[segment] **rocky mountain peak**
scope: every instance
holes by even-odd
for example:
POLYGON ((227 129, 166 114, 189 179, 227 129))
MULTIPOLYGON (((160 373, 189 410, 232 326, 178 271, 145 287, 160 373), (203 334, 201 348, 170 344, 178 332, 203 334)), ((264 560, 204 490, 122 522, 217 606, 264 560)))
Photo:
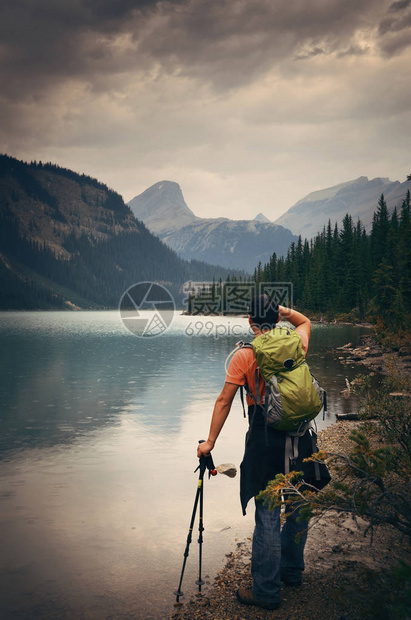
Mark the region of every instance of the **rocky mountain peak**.
POLYGON ((196 220, 196 217, 186 204, 182 191, 178 183, 165 180, 156 183, 131 200, 128 204, 137 219, 141 220, 147 224, 151 230, 157 234, 164 233, 169 233, 191 223, 196 220))
POLYGON ((270 221, 264 214, 260 212, 260 213, 256 214, 258 215, 254 218, 254 221, 265 222, 270 222, 270 221))

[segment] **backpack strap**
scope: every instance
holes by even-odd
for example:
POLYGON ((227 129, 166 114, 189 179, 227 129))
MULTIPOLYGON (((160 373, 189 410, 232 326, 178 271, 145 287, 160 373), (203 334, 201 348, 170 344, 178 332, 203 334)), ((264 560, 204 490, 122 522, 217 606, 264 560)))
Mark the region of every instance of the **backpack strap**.
POLYGON ((317 385, 321 387, 322 393, 322 397, 323 409, 322 408, 323 414, 323 421, 324 421, 328 410, 327 407, 327 394, 325 390, 320 385, 319 381, 318 380, 313 374, 310 369, 310 373, 313 379, 317 384, 317 385))
POLYGON ((243 410, 243 412, 244 418, 246 418, 246 414, 244 400, 244 386, 240 386, 240 397, 243 410))
MULTIPOLYGON (((312 427, 310 429, 311 438, 312 442, 312 446, 313 454, 317 451, 318 451, 317 442, 317 434, 312 427)), ((318 483, 321 480, 320 467, 318 462, 314 461, 314 464, 315 478, 318 483)))
POLYGON ((256 398, 249 388, 247 383, 245 383, 244 386, 240 386, 240 396, 243 409, 244 417, 245 419, 246 417, 245 407, 244 400, 244 389, 246 393, 254 402, 254 414, 258 404, 260 404, 260 397, 258 393, 256 398))
POLYGON ((260 395, 259 382, 259 370, 258 365, 255 371, 255 383, 256 393, 256 397, 252 396, 254 399, 256 403, 256 405, 262 405, 261 394, 260 395))
POLYGON ((290 471, 290 462, 298 460, 298 452, 299 436, 293 436, 287 433, 285 441, 285 469, 284 473, 287 475, 290 471))
MULTIPOLYGON (((244 388, 247 395, 254 400, 255 404, 258 404, 259 400, 259 393, 257 396, 258 402, 248 387, 247 383, 245 383, 244 386, 240 386, 240 397, 242 405, 244 417, 245 418, 247 417, 246 414, 244 398, 244 388)), ((230 352, 225 361, 225 368, 226 374, 228 368, 229 362, 235 353, 242 348, 252 348, 251 343, 240 341, 236 343, 235 348, 230 352)))
POLYGON ((244 341, 241 341, 237 342, 235 347, 228 355, 225 361, 225 372, 227 373, 229 362, 234 354, 241 348, 250 346, 251 348, 251 344, 247 343, 242 342, 244 341))
MULTIPOLYGON (((308 430, 311 434, 312 444, 314 453, 316 446, 316 435, 312 428, 311 422, 306 423, 302 423, 297 431, 290 431, 286 432, 285 445, 285 456, 284 473, 286 474, 290 473, 290 463, 294 462, 298 459, 299 451, 299 438, 304 435, 308 430)), ((316 480, 320 480, 320 472, 318 463, 314 463, 316 476, 316 480)))
MULTIPOLYGON (((318 451, 317 444, 317 434, 311 424, 310 422, 302 433, 296 434, 287 433, 285 441, 285 461, 284 472, 286 476, 290 471, 290 463, 295 462, 298 458, 298 453, 299 439, 307 430, 310 434, 312 443, 312 454, 318 451)), ((313 464, 314 465, 315 479, 318 483, 321 479, 320 466, 318 462, 314 461, 313 464)))

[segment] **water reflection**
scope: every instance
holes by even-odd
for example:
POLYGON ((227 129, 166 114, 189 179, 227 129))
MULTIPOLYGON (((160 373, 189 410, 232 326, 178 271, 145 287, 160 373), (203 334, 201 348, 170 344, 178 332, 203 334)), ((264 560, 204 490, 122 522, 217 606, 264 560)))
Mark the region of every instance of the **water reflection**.
MULTIPOLYGON (((224 361, 240 334, 217 338, 208 336, 184 337, 191 317, 177 317, 169 333, 157 339, 139 339, 127 332, 116 313, 84 313, 2 313, 0 334, 2 349, 0 395, 1 409, 0 464, 0 525, 2 533, 2 553, 0 561, 1 608, 5 616, 51 618, 156 618, 169 617, 172 610, 173 590, 177 587, 196 487, 195 442, 207 434, 211 410, 224 378, 224 361)), ((251 531, 253 515, 241 516, 237 480, 219 476, 206 482, 205 499, 204 568, 212 576, 221 565, 236 536, 241 539, 251 531)), ((344 377, 353 378, 359 368, 342 367, 327 350, 350 341, 356 343, 361 332, 348 327, 314 327, 309 356, 310 367, 326 387, 330 406, 329 418, 319 426, 329 423, 337 412, 355 409, 355 401, 341 399, 339 393, 345 386, 344 377)), ((215 451, 215 462, 241 462, 246 425, 238 398, 215 451)), ((197 563, 195 535, 182 589, 189 595, 195 588, 197 563)), ((239 321, 241 337, 250 339, 246 319, 239 321)), ((229 318, 218 319, 219 324, 228 328, 229 318)))
MULTIPOLYGON (((144 410, 147 424, 163 428, 168 427, 170 432, 179 432, 177 420, 181 395, 187 393, 187 388, 196 374, 193 365, 197 360, 182 346, 175 346, 174 339, 165 338, 161 341, 135 338, 124 331, 117 315, 109 316, 111 330, 104 324, 98 330, 93 322, 88 333, 81 320, 78 326, 68 313, 51 313, 47 327, 42 323, 43 313, 33 315, 25 313, 21 332, 15 327, 16 316, 6 314, 5 319, 12 318, 12 326, 8 332, 3 322, 1 367, 0 400, 2 407, 0 449, 2 454, 20 447, 67 444, 86 433, 106 424, 117 425, 119 412, 132 411, 138 415, 144 410), (189 380, 181 370, 188 363, 191 367, 189 380)), ((88 316, 95 313, 83 313, 88 316)))

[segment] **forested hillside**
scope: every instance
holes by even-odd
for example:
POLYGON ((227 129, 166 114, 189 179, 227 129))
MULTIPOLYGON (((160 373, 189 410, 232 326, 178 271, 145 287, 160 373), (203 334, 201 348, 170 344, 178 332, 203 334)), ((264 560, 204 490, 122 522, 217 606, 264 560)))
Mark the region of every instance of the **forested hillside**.
POLYGON ((293 282, 294 305, 303 309, 326 314, 333 318, 336 314, 349 313, 351 318, 380 318, 389 324, 401 324, 405 319, 405 315, 411 312, 411 246, 410 193, 409 189, 399 210, 395 209, 390 217, 383 194, 380 199, 374 217, 371 231, 367 235, 360 221, 354 222, 350 215, 346 215, 341 229, 329 222, 322 232, 310 241, 299 238, 297 243, 292 244, 285 258, 277 258, 274 253, 268 263, 257 267, 254 276, 257 282, 293 282))
POLYGON ((147 230, 143 223, 136 220, 128 207, 117 193, 95 179, 49 164, 36 163, 26 164, 8 156, 0 156, 0 308, 8 309, 117 307, 122 293, 130 286, 141 281, 156 281, 165 283, 178 300, 182 283, 188 280, 209 280, 215 277, 226 277, 230 271, 195 261, 184 261, 147 230))

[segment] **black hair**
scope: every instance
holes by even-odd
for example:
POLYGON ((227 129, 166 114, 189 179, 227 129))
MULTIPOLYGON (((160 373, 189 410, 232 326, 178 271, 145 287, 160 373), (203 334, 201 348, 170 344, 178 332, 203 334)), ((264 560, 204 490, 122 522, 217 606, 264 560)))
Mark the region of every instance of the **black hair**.
POLYGON ((279 314, 279 310, 277 302, 267 294, 261 294, 263 295, 258 295, 252 298, 249 305, 249 314, 253 323, 260 327, 265 326, 263 327, 274 328, 277 322, 279 314))

